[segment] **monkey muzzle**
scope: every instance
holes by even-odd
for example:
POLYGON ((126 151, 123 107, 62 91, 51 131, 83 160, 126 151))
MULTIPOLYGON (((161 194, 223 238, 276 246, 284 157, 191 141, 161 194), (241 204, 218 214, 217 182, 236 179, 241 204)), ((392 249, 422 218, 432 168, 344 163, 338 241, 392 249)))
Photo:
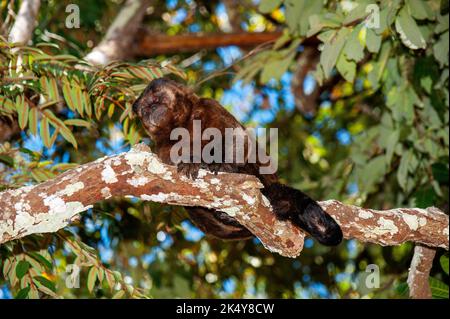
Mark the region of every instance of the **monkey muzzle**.
POLYGON ((148 118, 149 122, 152 126, 159 126, 163 125, 166 122, 167 118, 168 108, 162 105, 158 105, 151 110, 148 118))

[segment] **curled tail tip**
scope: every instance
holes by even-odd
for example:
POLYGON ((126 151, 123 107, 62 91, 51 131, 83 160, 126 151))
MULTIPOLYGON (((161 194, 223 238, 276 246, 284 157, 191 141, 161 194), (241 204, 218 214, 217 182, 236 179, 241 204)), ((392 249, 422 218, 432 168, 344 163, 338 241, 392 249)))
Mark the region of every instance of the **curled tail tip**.
POLYGON ((303 228, 307 231, 320 243, 327 246, 337 246, 342 242, 343 238, 343 234, 341 228, 333 218, 327 213, 315 202, 308 205, 305 209, 303 214, 299 216, 302 223, 304 227, 303 228))
POLYGON ((314 237, 322 244, 328 246, 336 246, 340 244, 342 242, 343 238, 343 234, 341 229, 338 225, 335 229, 325 234, 316 236, 314 237))
POLYGON ((335 220, 327 213, 323 210, 319 204, 301 191, 279 183, 274 183, 264 188, 263 193, 269 198, 275 213, 279 219, 284 220, 289 219, 297 226, 306 231, 320 243, 327 246, 335 246, 341 243, 343 236, 342 230, 335 220))

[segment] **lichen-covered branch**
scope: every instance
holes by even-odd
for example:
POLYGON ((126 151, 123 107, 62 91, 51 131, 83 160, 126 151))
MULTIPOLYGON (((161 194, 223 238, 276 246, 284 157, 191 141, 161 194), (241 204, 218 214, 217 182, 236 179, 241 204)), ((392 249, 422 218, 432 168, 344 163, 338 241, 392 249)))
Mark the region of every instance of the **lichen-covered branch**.
POLYGON ((290 224, 276 220, 268 201, 263 199, 259 190, 262 186, 256 177, 237 174, 221 174, 217 175, 201 170, 197 179, 193 180, 178 174, 175 167, 164 164, 142 144, 128 152, 110 157, 105 157, 66 172, 54 179, 38 185, 25 187, 0 193, 0 243, 35 233, 54 232, 66 226, 78 214, 86 210, 96 203, 114 196, 120 197, 133 196, 145 200, 184 206, 201 206, 218 209, 231 215, 257 235, 268 249, 289 256, 295 256, 301 251, 303 243, 303 234, 290 224))
POLYGON ((323 209, 333 216, 341 227, 345 238, 349 239, 353 238, 363 242, 369 242, 379 244, 385 246, 397 245, 409 241, 418 243, 433 247, 440 247, 449 250, 449 216, 435 207, 431 207, 426 209, 416 208, 399 208, 387 210, 376 210, 347 205, 335 200, 321 201, 320 203, 323 209))
POLYGON ((407 283, 408 283, 410 297, 416 299, 430 299, 432 296, 428 278, 433 264, 433 260, 436 253, 436 249, 420 245, 415 245, 414 253, 408 275, 407 283))
MULTIPOLYGON (((53 232, 66 226, 80 213, 86 210, 99 201, 106 200, 113 196, 121 197, 132 196, 145 200, 184 206, 201 206, 226 212, 235 218, 261 240, 265 247, 284 256, 295 257, 301 252, 305 234, 289 222, 278 221, 272 211, 270 204, 259 190, 263 186, 256 177, 239 174, 221 173, 217 175, 201 170, 197 179, 193 180, 179 174, 175 167, 163 164, 145 145, 141 144, 128 152, 109 157, 102 158, 66 172, 53 179, 38 185, 0 192, 0 244, 32 233, 53 232)), ((429 246, 448 248, 448 216, 436 209, 425 210, 416 208, 379 211, 346 205, 334 200, 319 202, 323 208, 335 218, 342 227, 345 237, 387 245, 395 245, 407 241, 423 243, 429 246)))

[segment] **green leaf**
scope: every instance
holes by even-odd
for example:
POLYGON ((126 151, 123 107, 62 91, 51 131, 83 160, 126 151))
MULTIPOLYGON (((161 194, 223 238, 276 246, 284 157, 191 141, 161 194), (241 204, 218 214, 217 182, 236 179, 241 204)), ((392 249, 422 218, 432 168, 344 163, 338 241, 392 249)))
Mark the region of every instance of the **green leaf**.
POLYGON ((425 76, 427 77, 422 77, 420 80, 421 87, 429 94, 431 93, 432 88, 432 84, 433 84, 432 80, 430 76, 425 76))
POLYGON ((91 127, 91 124, 87 121, 79 119, 69 119, 64 121, 65 124, 71 126, 79 126, 88 128, 91 127))
POLYGON ((407 0, 406 3, 410 13, 415 19, 421 20, 425 19, 434 20, 435 17, 433 11, 430 6, 428 2, 423 0, 407 0))
POLYGON ((15 297, 15 299, 23 299, 27 298, 30 291, 30 285, 28 285, 28 286, 20 290, 15 297))
POLYGON ((324 44, 321 54, 320 58, 320 62, 325 78, 329 77, 333 69, 342 50, 346 40, 347 36, 350 31, 346 28, 341 28, 338 32, 332 39, 324 44))
POLYGON ((449 257, 445 255, 442 255, 440 259, 440 263, 442 268, 447 275, 449 275, 449 257))
POLYGON ((419 208, 426 208, 434 205, 436 198, 436 193, 431 186, 419 189, 414 195, 414 199, 415 201, 414 205, 419 208))
POLYGON ((23 278, 23 277, 28 271, 31 265, 30 264, 30 263, 24 260, 20 260, 22 261, 19 261, 16 267, 16 275, 18 278, 19 279, 23 278))
POLYGON ((364 46, 361 42, 360 37, 360 31, 361 33, 363 27, 359 26, 354 28, 349 37, 347 37, 346 42, 344 48, 344 52, 348 59, 357 62, 361 61, 364 57, 364 46))
POLYGON ((284 73, 286 72, 293 60, 295 56, 295 53, 292 53, 282 59, 275 59, 268 62, 264 67, 261 73, 260 80, 263 83, 267 83, 270 79, 274 79, 279 80, 284 73))
POLYGON ((378 53, 380 49, 382 40, 382 36, 377 34, 373 29, 368 28, 366 32, 366 45, 370 53, 378 53))
POLYGON ((406 190, 407 182, 408 170, 409 162, 411 159, 413 155, 412 151, 408 151, 406 154, 401 157, 401 159, 397 172, 397 179, 399 184, 402 189, 406 190))
POLYGON ((374 185, 381 181, 384 176, 386 172, 386 167, 387 169, 385 157, 381 155, 374 158, 369 161, 365 166, 365 168, 362 172, 359 177, 359 181, 361 188, 367 191, 371 191, 374 185))
POLYGON ((447 164, 441 163, 436 163, 432 165, 432 171, 434 179, 441 183, 448 183, 449 179, 449 173, 448 162, 447 164))
POLYGON ((97 279, 97 275, 98 271, 96 267, 91 267, 88 273, 87 285, 88 291, 92 293, 95 286, 96 281, 97 279))
POLYGON ((112 272, 108 270, 106 270, 105 275, 106 280, 111 291, 112 292, 115 286, 116 281, 114 276, 112 272))
POLYGON ((405 282, 399 284, 395 287, 395 291, 402 297, 403 297, 407 298, 409 295, 409 288, 407 283, 405 282))
POLYGON ((57 128, 60 134, 70 143, 76 148, 77 148, 77 142, 71 131, 64 123, 64 122, 57 117, 49 110, 44 110, 43 114, 55 128, 57 128))
MULTIPOLYGON (((314 14, 310 16, 309 17, 309 22, 310 28, 305 36, 310 37, 316 34, 321 31, 325 28, 335 29, 341 26, 341 19, 337 15, 330 12, 325 13, 327 14, 314 14)), ((324 32, 331 31, 336 32, 333 30, 328 30, 324 32)), ((320 41, 324 42, 323 40, 320 41)))
POLYGON ((104 278, 104 276, 105 272, 103 268, 98 268, 98 272, 97 276, 100 284, 103 282, 104 278))
POLYGON ((29 128, 30 132, 34 135, 37 135, 38 131, 38 110, 36 107, 32 107, 29 112, 29 128))
POLYGON ((395 21, 396 30, 397 30, 404 45, 413 50, 426 48, 426 44, 425 40, 418 27, 414 19, 410 15, 406 7, 404 7, 400 12, 395 21))
POLYGON ((31 170, 31 176, 38 182, 43 182, 50 179, 54 177, 55 175, 49 171, 45 169, 36 168, 31 170))
POLYGON ((51 291, 55 292, 56 290, 55 284, 53 282, 42 276, 35 276, 34 279, 44 286, 51 290, 51 291))
POLYGON ((381 51, 380 51, 378 59, 374 64, 372 69, 368 76, 368 80, 369 80, 373 88, 376 89, 379 85, 379 83, 386 69, 386 65, 388 64, 391 47, 390 42, 384 42, 381 47, 381 51))
POLYGON ((47 118, 43 118, 41 121, 40 126, 40 134, 42 141, 43 139, 44 145, 48 148, 50 148, 52 144, 51 139, 49 126, 49 122, 47 118))
POLYGON ((72 89, 71 90, 71 85, 68 79, 64 78, 63 81, 63 95, 65 99, 67 106, 73 111, 75 111, 76 108, 75 95, 72 89))
POLYGON ((429 282, 432 294, 432 297, 436 299, 448 299, 449 297, 449 286, 444 283, 430 276, 429 281, 429 282))
POLYGON ((362 3, 356 5, 356 7, 351 10, 345 18, 343 22, 341 22, 345 25, 351 24, 360 21, 364 20, 370 13, 367 9, 367 8, 366 4, 362 3))
POLYGON ((4 259, 3 268, 3 275, 5 278, 9 277, 9 273, 12 268, 13 263, 12 262, 10 258, 9 258, 5 260, 4 259))
POLYGON ((47 83, 48 95, 52 101, 58 101, 60 100, 59 93, 56 80, 53 78, 47 78, 47 83))
POLYGON ((83 108, 88 116, 90 119, 92 115, 92 108, 90 99, 88 95, 87 91, 83 91, 82 94, 82 98, 83 108))
POLYGON ((433 52, 434 56, 439 63, 441 67, 446 66, 448 66, 449 54, 449 30, 441 35, 439 39, 433 46, 433 52))
POLYGON ((357 66, 355 62, 353 61, 348 61, 345 56, 345 55, 341 53, 337 61, 336 67, 339 73, 343 76, 345 80, 351 83, 353 83, 356 75, 356 70, 357 66))
POLYGON ((5 155, 0 154, 0 162, 5 164, 11 167, 14 167, 14 159, 12 157, 5 155))
POLYGON ((259 11, 263 13, 270 13, 276 9, 281 5, 282 1, 283 0, 261 0, 261 1, 258 8, 259 8, 259 11))
POLYGON ((396 147, 399 140, 400 132, 397 130, 393 130, 389 135, 387 139, 386 152, 386 164, 390 165, 395 148, 396 147))
POLYGON ((414 112, 414 105, 418 105, 418 98, 411 86, 403 87, 397 87, 395 86, 388 92, 386 104, 392 111, 394 119, 398 122, 401 122, 406 119, 406 123, 411 124, 413 123, 415 115, 414 112))
POLYGON ((125 293, 123 290, 120 290, 116 292, 112 297, 112 299, 120 299, 124 297, 125 293))
POLYGON ((53 265, 51 261, 50 261, 41 254, 36 252, 28 252, 27 254, 36 260, 41 264, 45 266, 48 270, 52 270, 53 269, 53 265))
POLYGON ((320 13, 323 6, 323 2, 315 0, 284 0, 285 10, 286 23, 293 34, 299 34, 303 36, 307 34, 309 27, 309 18, 314 15, 320 13))
POLYGON ((73 86, 71 90, 73 98, 74 96, 75 107, 78 113, 82 116, 84 111, 83 110, 84 105, 83 100, 83 94, 82 90, 79 86, 73 86))
POLYGON ((445 31, 448 31, 449 29, 449 15, 448 13, 445 15, 438 15, 437 18, 438 22, 436 27, 434 31, 437 34, 439 34, 445 31))
POLYGON ((35 280, 36 285, 39 291, 40 291, 56 299, 58 299, 61 297, 58 295, 53 291, 45 286, 39 283, 38 282, 37 284, 35 280))
POLYGON ((22 130, 25 129, 25 128, 28 123, 29 107, 27 102, 25 101, 24 96, 20 95, 19 94, 16 98, 16 110, 18 114, 18 120, 19 126, 22 130))
POLYGON ((0 96, 0 112, 2 112, 2 111, 8 114, 9 114, 13 113, 16 109, 15 104, 12 100, 4 96, 0 96))

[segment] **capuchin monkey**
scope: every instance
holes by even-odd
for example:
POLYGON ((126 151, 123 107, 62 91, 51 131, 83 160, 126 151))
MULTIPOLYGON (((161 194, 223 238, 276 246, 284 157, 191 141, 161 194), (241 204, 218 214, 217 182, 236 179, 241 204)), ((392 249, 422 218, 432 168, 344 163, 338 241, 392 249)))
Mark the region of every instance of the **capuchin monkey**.
MULTIPOLYGON (((341 229, 334 219, 323 210, 318 203, 301 191, 280 183, 276 174, 260 174, 261 161, 257 160, 252 163, 247 160, 241 163, 228 163, 224 161, 207 163, 200 158, 201 163, 195 163, 192 150, 189 159, 176 163, 171 160, 171 148, 179 141, 170 139, 172 130, 179 128, 187 129, 192 137, 193 133, 194 121, 200 120, 202 132, 208 128, 216 128, 225 136, 225 128, 244 128, 232 115, 215 100, 207 98, 200 98, 188 88, 172 80, 164 78, 159 78, 151 82, 135 102, 132 108, 134 113, 140 120, 147 133, 156 145, 155 152, 164 163, 177 166, 179 172, 190 178, 196 178, 200 167, 215 172, 227 172, 247 174, 257 176, 265 187, 261 191, 269 200, 278 219, 283 220, 289 220, 294 224, 311 235, 322 244, 330 246, 339 244, 343 236, 341 229)), ((192 221, 205 233, 221 239, 234 240, 252 238, 252 233, 226 213, 201 207, 185 207, 192 221)), ((234 152, 233 145, 221 142, 222 154, 234 152)), ((201 147, 205 146, 206 142, 202 140, 201 147)))

